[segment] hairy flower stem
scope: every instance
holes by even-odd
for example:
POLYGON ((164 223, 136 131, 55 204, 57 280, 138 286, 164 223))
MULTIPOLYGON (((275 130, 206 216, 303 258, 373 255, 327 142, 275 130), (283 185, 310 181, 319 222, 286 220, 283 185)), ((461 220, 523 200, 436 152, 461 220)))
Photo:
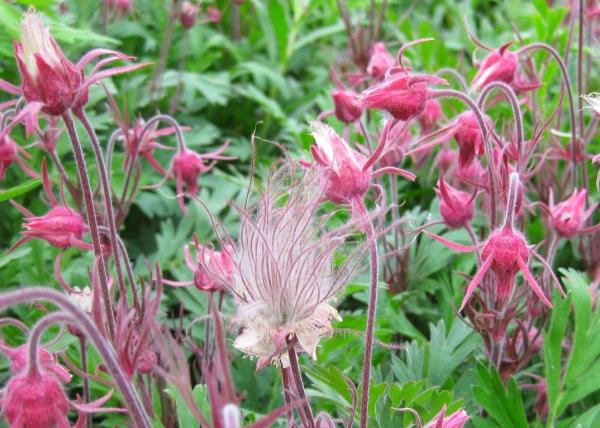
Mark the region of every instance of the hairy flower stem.
POLYGON ((108 286, 108 275, 101 244, 93 198, 84 156, 71 113, 68 110, 63 116, 64 121, 72 144, 77 166, 80 183, 83 191, 86 209, 94 253, 98 264, 98 273, 100 284, 101 293, 107 320, 109 336, 111 340, 115 340, 115 321, 111 298, 108 286))
POLYGON ((522 120, 522 114, 516 94, 510 86, 503 82, 496 81, 485 86, 481 92, 477 101, 478 106, 483 112, 483 106, 486 99, 488 97, 492 90, 497 89, 504 93, 508 100, 511 106, 515 123, 517 144, 518 156, 518 169, 520 173, 526 167, 526 163, 523 158, 523 152, 522 147, 524 135, 522 120))
MULTIPOLYGON (((111 374, 121 392, 134 426, 141 428, 150 428, 152 425, 136 393, 120 368, 114 349, 104 338, 90 317, 77 307, 68 297, 61 293, 46 287, 31 287, 17 289, 0 294, 0 310, 16 304, 32 300, 45 300, 53 303, 71 315, 61 314, 65 317, 64 321, 72 323, 83 331, 96 348, 98 353, 104 361, 107 372, 111 374)), ((42 323, 47 317, 37 323, 42 323)), ((30 344, 35 343, 30 338, 30 344)), ((32 354, 37 357, 37 352, 32 354)))
POLYGON ((355 201, 357 211, 362 218, 367 238, 369 245, 371 272, 370 292, 369 297, 364 356, 362 379, 361 404, 360 427, 366 428, 368 424, 368 412, 370 381, 372 354, 378 292, 378 254, 377 243, 372 222, 368 217, 368 212, 362 200, 355 201))
POLYGON ((168 115, 163 114, 159 114, 149 119, 146 123, 139 136, 139 141, 143 141, 147 134, 152 128, 155 123, 162 121, 167 123, 172 126, 175 130, 175 134, 177 139, 179 150, 182 151, 186 149, 185 139, 183 135, 183 131, 181 127, 177 121, 172 117, 168 115))
MULTIPOLYGON (((289 366, 288 368, 281 367, 282 384, 283 388, 284 402, 286 406, 289 406, 292 400, 290 393, 293 390, 290 383, 290 379, 291 375, 289 366)), ((291 409, 286 411, 286 415, 288 423, 288 427, 293 426, 293 413, 291 409)))
POLYGON ((225 333, 221 317, 219 312, 214 302, 213 295, 215 293, 210 293, 209 298, 209 304, 213 314, 215 325, 215 340, 219 363, 221 367, 221 372, 223 376, 223 387, 227 401, 236 403, 237 399, 233 382, 230 370, 225 333))
POLYGON ((299 399, 304 400, 303 409, 300 413, 304 415, 303 423, 308 428, 315 428, 314 418, 305 391, 301 373, 295 348, 296 338, 292 338, 286 337, 286 341, 288 348, 288 352, 291 370, 294 380, 299 399))
POLYGON ((575 108, 570 80, 568 74, 567 66, 555 49, 544 43, 532 43, 521 48, 515 52, 518 55, 524 54, 531 51, 543 50, 550 54, 557 63, 560 69, 569 104, 569 108, 571 131, 571 143, 572 165, 573 170, 572 175, 573 188, 577 188, 577 176, 578 148, 579 144, 578 141, 577 124, 575 116, 575 108))
MULTIPOLYGON (((89 403, 91 400, 89 380, 87 376, 88 372, 87 342, 85 336, 79 337, 80 347, 81 371, 84 376, 82 376, 83 384, 83 398, 85 403, 89 403)), ((86 421, 85 426, 90 428, 92 425, 91 415, 89 413, 86 417, 86 421)))
POLYGON ((493 151, 492 143, 490 137, 490 130, 487 129, 483 114, 475 102, 465 94, 459 91, 448 89, 442 90, 434 90, 432 96, 434 98, 446 98, 444 97, 459 99, 469 107, 476 116, 484 137, 484 148, 486 156, 488 160, 488 168, 490 195, 490 225, 492 231, 496 226, 497 216, 496 207, 497 203, 496 199, 497 191, 497 181, 493 151))
MULTIPOLYGON (((100 144, 96 134, 88 118, 82 108, 74 113, 83 125, 90 138, 96 159, 97 167, 103 190, 105 207, 110 239, 111 248, 114 255, 114 262, 121 294, 126 297, 127 293, 120 258, 121 249, 118 244, 118 236, 112 203, 112 191, 100 144)), ((122 258, 128 258, 126 252, 122 258)))

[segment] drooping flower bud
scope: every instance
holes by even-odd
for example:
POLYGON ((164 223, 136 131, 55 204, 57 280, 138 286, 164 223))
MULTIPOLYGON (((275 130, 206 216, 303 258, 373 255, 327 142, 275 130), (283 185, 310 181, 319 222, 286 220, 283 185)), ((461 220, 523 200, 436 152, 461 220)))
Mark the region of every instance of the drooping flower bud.
POLYGON ((142 374, 148 374, 152 372, 153 367, 157 364, 158 360, 156 353, 150 348, 146 348, 141 351, 139 356, 135 363, 137 371, 142 374))
POLYGON ((181 151, 173 157, 173 171, 177 180, 178 194, 180 191, 179 187, 185 184, 187 193, 193 195, 197 194, 199 189, 198 179, 201 173, 206 171, 208 167, 205 165, 201 155, 193 151, 187 149, 181 151))
POLYGON ((396 125, 391 129, 389 133, 387 145, 379 161, 382 167, 396 167, 400 165, 403 160, 412 136, 410 131, 410 127, 406 126, 396 125))
POLYGON ((445 405, 442 410, 432 421, 427 424, 424 428, 461 428, 465 425, 469 418, 469 417, 465 410, 461 409, 457 411, 449 416, 445 416, 445 410, 446 412, 445 405))
POLYGON ((426 103, 423 111, 418 115, 417 119, 421 127, 421 134, 427 134, 431 132, 435 126, 442 116, 442 111, 440 103, 437 99, 429 99, 426 103))
POLYGON ((81 94, 79 90, 83 80, 83 73, 71 62, 67 59, 47 28, 42 23, 35 11, 31 10, 24 15, 21 29, 23 36, 22 43, 15 42, 14 46, 18 67, 21 75, 23 95, 28 102, 39 102, 43 104, 42 111, 51 115, 60 116, 80 99, 87 99, 87 88, 81 94))
MULTIPOLYGON (((470 165, 476 156, 481 156, 484 152, 484 137, 477 116, 470 110, 463 113, 458 117, 454 137, 459 147, 459 166, 464 167, 470 165)), ((483 116, 489 130, 491 126, 491 119, 487 116, 483 116)))
POLYGON ((518 63, 517 55, 507 50, 511 43, 510 42, 491 52, 484 60, 481 64, 477 73, 473 80, 472 84, 474 88, 481 88, 494 81, 498 81, 510 84, 514 79, 518 63))
MULTIPOLYGON (((38 354, 39 364, 42 369, 50 373, 52 373, 63 383, 68 383, 72 377, 65 367, 58 363, 55 355, 49 352, 46 348, 39 346, 38 349, 38 354)), ((28 345, 22 345, 16 348, 12 348, 0 343, 0 351, 4 353, 10 360, 10 368, 12 373, 16 375, 26 370, 28 362, 29 349, 28 345)))
POLYGON ((364 91, 361 96, 364 104, 367 108, 385 110, 396 119, 405 121, 417 116, 423 112, 430 95, 431 90, 427 86, 428 83, 439 84, 444 84, 446 81, 435 76, 423 75, 412 75, 400 73, 391 77, 387 80, 372 87, 364 91))
POLYGON ((186 29, 192 28, 196 23, 198 14, 200 9, 199 5, 189 1, 186 1, 181 4, 181 7, 179 17, 180 22, 182 26, 186 29))
POLYGON ((7 170, 17 158, 16 143, 6 135, 0 142, 0 181, 5 179, 5 175, 7 170))
POLYGON ((212 23, 217 23, 221 22, 222 18, 222 14, 220 10, 217 8, 212 6, 207 8, 205 16, 206 21, 212 23))
POLYGON ((373 45, 373 51, 367 67, 367 71, 374 79, 379 80, 383 80, 385 76, 388 69, 394 66, 395 60, 386 48, 383 42, 378 42, 373 45))
POLYGON ((316 145, 311 146, 311 151, 316 162, 324 171, 326 179, 325 186, 323 190, 326 199, 339 204, 351 204, 355 198, 362 198, 369 188, 372 174, 372 169, 362 170, 368 159, 355 150, 330 127, 319 122, 312 122, 312 132, 316 145))
POLYGON ((357 94, 349 90, 332 90, 332 96, 334 103, 334 109, 337 119, 345 123, 352 123, 360 119, 363 112, 363 106, 359 99, 357 94))
POLYGON ((217 251, 201 246, 196 246, 198 265, 194 273, 194 284, 198 289, 206 291, 215 291, 225 289, 222 280, 231 279, 233 272, 233 263, 231 256, 233 248, 228 246, 221 251, 217 251))
POLYGON ((2 411, 11 427, 43 428, 66 427, 70 426, 67 416, 69 411, 69 403, 60 383, 53 373, 45 371, 37 372, 23 371, 11 378, 6 386, 2 403, 2 411))
POLYGON ((579 190, 575 189, 572 195, 564 201, 554 206, 552 199, 550 204, 551 226, 557 233, 561 237, 569 239, 574 237, 580 233, 590 233, 598 227, 593 227, 586 230, 585 225, 586 220, 592 215, 597 206, 596 204, 591 207, 587 210, 585 209, 587 196, 587 190, 583 189, 579 190))
POLYGON ((441 176, 438 183, 438 188, 435 189, 436 193, 440 199, 440 213, 445 222, 448 227, 453 228, 463 227, 469 224, 472 219, 474 214, 473 205, 474 195, 458 190, 446 183, 441 176))
POLYGON ((24 225, 25 229, 23 234, 27 240, 34 238, 43 239, 55 247, 65 249, 73 246, 82 249, 89 249, 90 245, 82 241, 83 235, 87 230, 87 226, 79 213, 69 208, 62 206, 55 206, 47 213, 41 216, 26 216, 24 225))

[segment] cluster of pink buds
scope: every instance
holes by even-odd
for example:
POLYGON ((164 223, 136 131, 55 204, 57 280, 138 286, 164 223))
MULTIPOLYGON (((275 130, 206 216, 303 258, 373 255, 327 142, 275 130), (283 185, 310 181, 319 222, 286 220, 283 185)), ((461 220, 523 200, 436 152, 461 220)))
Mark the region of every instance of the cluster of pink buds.
POLYGON ((562 238, 569 239, 582 234, 591 234, 600 231, 600 223, 594 226, 586 227, 585 224, 597 208, 598 204, 595 204, 586 210, 587 190, 583 189, 579 190, 575 189, 572 195, 564 201, 555 205, 552 191, 550 194, 550 202, 547 210, 550 215, 551 228, 562 238))

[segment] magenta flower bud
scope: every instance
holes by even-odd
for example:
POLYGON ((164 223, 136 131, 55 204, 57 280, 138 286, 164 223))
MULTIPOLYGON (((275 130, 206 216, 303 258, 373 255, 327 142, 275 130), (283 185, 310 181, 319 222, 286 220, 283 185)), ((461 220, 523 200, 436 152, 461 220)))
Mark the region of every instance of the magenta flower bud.
POLYGON ((332 96, 334 103, 334 109, 337 119, 345 123, 353 123, 360 119, 363 112, 363 106, 359 99, 358 95, 352 91, 348 90, 332 90, 332 96))
POLYGON ((179 19, 182 26, 187 29, 192 28, 196 23, 198 14, 200 10, 199 6, 189 1, 186 1, 182 3, 179 16, 179 19))
POLYGON ((389 133, 387 145, 379 161, 382 167, 387 167, 389 166, 394 167, 402 164, 406 152, 412 136, 410 131, 410 127, 397 125, 391 129, 389 133))
POLYGON ((87 88, 83 94, 79 91, 84 79, 83 74, 75 65, 67 59, 47 28, 43 25, 36 12, 30 11, 23 17, 22 28, 23 39, 22 43, 14 42, 15 55, 22 80, 22 89, 25 99, 29 102, 39 102, 43 104, 42 111, 55 116, 61 115, 71 107, 79 98, 87 100, 87 88))
MULTIPOLYGON (((45 371, 54 374, 58 380, 63 383, 69 383, 72 377, 65 367, 58 363, 55 355, 51 353, 45 348, 40 346, 38 349, 38 355, 40 367, 45 371)), ((25 371, 27 369, 29 349, 27 345, 23 345, 16 348, 11 348, 0 343, 0 350, 5 353, 10 360, 10 366, 11 372, 15 375, 25 371)))
POLYGON ((440 84, 445 83, 445 80, 434 76, 422 75, 410 75, 402 73, 393 76, 389 79, 366 90, 362 94, 362 99, 365 106, 370 109, 376 109, 385 110, 396 119, 405 121, 417 116, 423 112, 430 95, 430 90, 427 86, 427 83, 435 83, 440 84))
POLYGON ((121 17, 130 13, 134 10, 134 0, 109 0, 109 6, 116 11, 118 16, 121 17))
POLYGON ((17 152, 16 143, 6 135, 0 142, 0 180, 4 180, 7 168, 8 169, 17 158, 17 152))
POLYGON ((480 66, 478 71, 472 82, 473 88, 481 88, 494 81, 500 81, 509 84, 514 80, 516 69, 517 69, 518 61, 516 54, 509 52, 507 49, 511 43, 507 43, 498 49, 491 52, 484 60, 480 66))
POLYGON ((233 249, 228 245, 223 251, 216 251, 209 248, 198 245, 196 247, 197 266, 194 273, 194 284, 198 289, 206 291, 216 291, 225 289, 225 284, 219 278, 226 280, 231 279, 233 272, 233 263, 231 256, 233 249))
POLYGON ((153 367, 157 364, 158 360, 155 352, 148 348, 141 351, 139 356, 136 362, 136 367, 137 371, 141 374, 151 374, 153 367))
POLYGON ((372 168, 363 171, 363 166, 367 163, 367 158, 355 150, 332 129, 328 126, 318 122, 312 122, 313 133, 316 145, 311 146, 311 151, 316 162, 323 169, 326 179, 323 191, 326 199, 339 204, 350 204, 357 198, 362 198, 369 188, 372 174, 372 168))
POLYGON ((6 386, 2 402, 2 412, 11 427, 43 428, 64 427, 70 426, 67 416, 69 411, 69 403, 60 383, 53 373, 44 371, 40 372, 31 372, 23 371, 11 378, 6 386))
POLYGON ((463 227, 469 224, 473 218, 474 213, 473 202, 475 194, 470 194, 456 189, 445 183, 441 176, 438 183, 438 188, 435 189, 436 193, 440 199, 440 213, 446 225, 451 228, 458 228, 463 227))
POLYGON ((462 409, 457 411, 449 416, 445 416, 445 405, 442 410, 432 421, 427 424, 424 428, 461 428, 465 425, 469 418, 469 417, 465 410, 462 409))
POLYGON ((185 183, 187 194, 196 195, 199 189, 198 180, 200 174, 205 171, 206 167, 200 154, 190 150, 185 149, 174 156, 172 168, 178 183, 185 183))
POLYGON ((367 71, 374 79, 379 80, 384 80, 387 70, 395 65, 395 60, 386 48, 383 42, 376 42, 373 47, 373 51, 367 67, 367 71))
MULTIPOLYGON (((481 156, 484 152, 484 138, 477 116, 470 110, 461 114, 457 121, 454 137, 459 147, 459 167, 466 167, 472 163, 476 156, 481 156)), ((491 128, 491 119, 487 116, 483 116, 487 126, 491 128)))
POLYGON ((221 12, 218 8, 214 7, 208 7, 206 11, 206 21, 212 23, 219 23, 222 19, 222 14, 221 12))
POLYGON ((438 100, 434 99, 429 99, 426 103, 423 111, 418 115, 417 119, 421 127, 421 133, 426 134, 430 132, 436 125, 442 116, 442 111, 441 106, 438 100))
POLYGON ((579 190, 575 189, 572 195, 564 201, 556 205, 554 205, 551 197, 550 209, 551 225, 560 237, 569 239, 574 237, 580 233, 592 233, 598 227, 591 227, 586 230, 585 225, 586 221, 592 214, 598 205, 594 205, 589 209, 585 210, 587 195, 587 190, 583 189, 579 190))
MULTIPOLYGON (((80 243, 82 243, 83 234, 87 231, 87 226, 79 213, 69 208, 61 206, 55 206, 47 213, 41 216, 36 216, 26 217, 24 226, 26 230, 23 234, 27 237, 32 238, 36 238, 45 240, 55 247, 65 249, 73 246, 81 248, 80 243)), ((86 245, 85 249, 89 249, 86 245)))

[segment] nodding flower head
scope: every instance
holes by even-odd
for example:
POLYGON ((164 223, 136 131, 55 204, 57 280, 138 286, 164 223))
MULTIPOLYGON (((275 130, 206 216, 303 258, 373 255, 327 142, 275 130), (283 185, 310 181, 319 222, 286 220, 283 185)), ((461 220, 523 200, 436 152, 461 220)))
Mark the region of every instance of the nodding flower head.
MULTIPOLYGON (((39 346, 38 351, 39 364, 42 369, 55 375, 58 380, 63 383, 68 383, 72 377, 65 367, 58 363, 55 355, 49 352, 46 348, 39 346)), ((0 352, 6 354, 10 361, 10 367, 12 374, 16 375, 25 371, 28 366, 28 361, 29 347, 27 344, 14 348, 9 347, 0 341, 0 352)))
POLYGON ((361 97, 366 108, 373 109, 377 109, 386 111, 396 119, 405 121, 415 117, 422 113, 425 109, 426 104, 430 97, 431 91, 427 85, 430 84, 445 84, 446 81, 435 76, 425 75, 414 75, 400 72, 392 76, 388 79, 362 92, 361 97))
POLYGON ((205 18, 206 22, 213 23, 217 23, 221 22, 222 18, 222 13, 218 8, 211 6, 206 9, 205 18))
POLYGON ((492 82, 497 81, 503 82, 509 84, 513 82, 517 68, 518 62, 517 55, 509 51, 508 48, 512 42, 505 44, 498 49, 491 52, 484 60, 481 64, 478 71, 473 80, 472 84, 474 88, 481 88, 492 82))
POLYGON ((469 417, 465 410, 461 409, 452 414, 448 416, 445 416, 446 410, 445 405, 441 412, 430 422, 423 428, 461 428, 465 425, 469 418, 469 417))
POLYGON ((107 5, 116 11, 118 17, 121 17, 130 13, 134 10, 134 0, 109 0, 107 5))
POLYGON ((471 194, 455 189, 444 181, 443 177, 439 178, 438 186, 435 190, 440 200, 440 213, 447 226, 454 228, 464 227, 470 223, 474 214, 473 202, 476 194, 471 194))
POLYGON ((43 370, 39 371, 33 371, 25 370, 11 377, 5 388, 2 403, 2 412, 11 427, 49 428, 56 427, 66 427, 70 426, 67 416, 69 411, 69 402, 58 379, 52 372, 43 370))
POLYGON ((442 116, 442 111, 440 103, 437 99, 429 99, 426 103, 423 111, 418 115, 417 119, 421 127, 421 134, 427 134, 432 131, 435 126, 442 116))
POLYGON ((521 272, 535 295, 548 307, 553 307, 528 267, 528 263, 530 254, 540 257, 531 249, 522 233, 514 229, 514 222, 516 205, 521 186, 518 173, 511 173, 508 200, 503 226, 492 232, 486 241, 476 246, 467 246, 456 244, 430 232, 425 233, 452 249, 463 252, 468 252, 481 249, 481 265, 469 284, 459 311, 462 310, 476 288, 484 279, 490 269, 496 282, 496 299, 504 304, 511 295, 515 283, 516 275, 521 272))
POLYGON ((330 127, 319 122, 311 122, 312 132, 316 145, 311 146, 311 151, 318 167, 322 169, 326 178, 323 191, 325 198, 339 204, 351 204, 354 198, 362 198, 369 188, 372 175, 372 169, 363 170, 367 162, 367 158, 357 151, 351 148, 349 144, 330 127))
POLYGON ((17 160, 17 144, 9 137, 7 136, 0 140, 0 180, 4 180, 7 169, 17 160))
POLYGON ((187 246, 185 248, 185 257, 187 265, 194 274, 193 282, 196 288, 205 291, 217 291, 225 289, 227 284, 231 281, 233 272, 233 262, 231 258, 233 249, 230 245, 226 245, 223 250, 219 251, 200 245, 198 241, 195 242, 196 257, 194 261, 187 246))
POLYGON ((216 164, 216 160, 232 160, 236 158, 222 155, 229 145, 229 141, 226 141, 223 146, 213 152, 204 154, 200 154, 186 148, 181 149, 174 157, 171 168, 175 177, 178 197, 181 209, 185 212, 185 206, 183 201, 184 183, 185 185, 187 194, 193 196, 197 194, 199 189, 198 179, 200 174, 210 172, 216 164), (211 161, 208 165, 204 162, 209 160, 211 161))
POLYGON ((186 1, 181 4, 181 7, 179 17, 180 22, 183 27, 187 29, 192 28, 196 23, 198 14, 200 9, 199 5, 193 3, 189 1, 186 1))
POLYGON ((367 73, 377 80, 382 80, 385 78, 387 70, 395 65, 395 60, 386 48, 383 42, 378 42, 373 45, 372 53, 367 68, 367 73))
POLYGON ((22 88, 25 99, 29 102, 36 101, 44 104, 43 111, 52 115, 60 115, 73 105, 79 94, 79 88, 83 81, 83 73, 71 62, 67 59, 47 28, 43 24, 35 11, 31 10, 24 15, 22 26, 22 32, 23 36, 22 43, 15 43, 15 54, 22 79, 22 88))
POLYGON ((233 252, 233 273, 230 288, 237 306, 237 314, 234 320, 241 327, 240 332, 234 343, 234 347, 248 355, 258 358, 257 370, 269 363, 289 365, 287 356, 288 342, 315 359, 316 349, 323 336, 333 333, 331 321, 340 317, 332 304, 336 294, 346 285, 356 267, 361 262, 364 252, 360 248, 354 251, 340 267, 334 267, 334 254, 346 247, 352 226, 335 229, 328 228, 328 216, 322 216, 317 213, 320 200, 317 190, 322 176, 311 169, 305 170, 303 177, 298 177, 292 164, 281 168, 270 176, 266 192, 252 209, 242 210, 239 238, 233 252))
POLYGON ((355 92, 348 90, 332 90, 332 96, 334 103, 334 111, 337 119, 345 123, 353 123, 361 118, 363 111, 363 106, 355 92))
POLYGON ((596 203, 587 210, 585 209, 587 196, 587 190, 583 189, 579 190, 575 189, 572 195, 564 201, 558 204, 554 205, 552 196, 551 194, 550 207, 551 226, 557 233, 561 237, 569 239, 574 237, 582 233, 592 233, 600 229, 600 225, 585 228, 585 223, 597 207, 596 203))
MULTIPOLYGON (((475 113, 469 110, 461 114, 458 118, 455 127, 454 136, 459 148, 459 167, 466 167, 472 163, 476 156, 481 156, 484 152, 484 136, 479 122, 475 113)), ((489 130, 492 123, 488 116, 483 116, 487 126, 489 130)))

